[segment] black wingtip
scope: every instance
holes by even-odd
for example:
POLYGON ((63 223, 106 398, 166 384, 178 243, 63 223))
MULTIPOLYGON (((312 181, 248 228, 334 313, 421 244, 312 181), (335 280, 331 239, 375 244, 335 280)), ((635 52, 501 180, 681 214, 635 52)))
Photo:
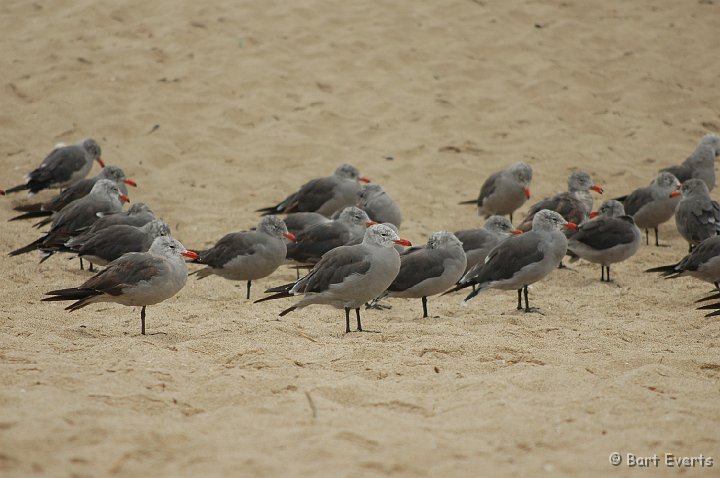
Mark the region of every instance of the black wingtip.
POLYGON ((44 217, 50 216, 53 213, 49 211, 30 211, 23 214, 14 217, 8 220, 9 222, 14 221, 44 217))
POLYGON ((20 185, 4 190, 4 195, 10 193, 18 192, 20 191, 27 190, 28 188, 28 183, 20 185))
POLYGON ((696 300, 695 303, 696 303, 707 302, 705 301, 720 299, 720 292, 707 297, 696 300))
POLYGON ((708 304, 697 308, 697 310, 715 310, 720 309, 720 303, 714 303, 712 304, 708 304))
POLYGON ((31 203, 29 204, 24 204, 18 205, 14 207, 13 208, 14 211, 25 213, 30 212, 41 211, 42 209, 43 203, 31 203))
POLYGON ((266 289, 264 293, 288 292, 295 286, 296 282, 291 282, 293 283, 289 283, 274 287, 266 289))
POLYGON ((66 307, 64 309, 72 312, 90 304, 92 298, 102 294, 98 291, 93 289, 71 288, 67 289, 61 289, 47 292, 46 295, 52 296, 41 299, 41 301, 66 301, 73 300, 74 302, 66 307))
POLYGON ((271 207, 267 207, 259 209, 254 212, 260 212, 262 217, 263 216, 278 214, 280 212, 277 207, 278 206, 273 206, 271 207))
POLYGON ((282 317, 286 315, 295 310, 296 310, 297 307, 296 306, 292 306, 287 309, 283 310, 279 315, 281 317, 282 317))
POLYGON ((458 284, 454 287, 440 294, 442 296, 450 294, 454 292, 456 292, 465 288, 473 286, 473 282, 466 282, 468 283, 458 284))
POLYGON ((41 220, 33 225, 34 228, 38 229, 43 227, 53 222, 53 218, 49 216, 44 219, 41 220))
POLYGON ((264 297, 260 299, 255 300, 253 303, 258 303, 266 301, 284 298, 291 297, 294 295, 289 292, 289 290, 285 290, 276 293, 269 296, 264 297))
POLYGON ((674 265, 669 265, 656 267, 645 270, 644 272, 649 273, 661 273, 672 272, 676 272, 675 269, 677 265, 678 264, 672 264, 674 265))
POLYGON ((30 252, 38 249, 45 238, 45 235, 35 241, 11 252, 7 255, 11 256, 15 256, 30 252))
POLYGON ((477 288, 469 294, 466 297, 466 298, 462 301, 466 303, 469 301, 477 295, 483 290, 479 287, 477 288))
POLYGON ((97 292, 92 289, 69 288, 67 289, 61 289, 49 291, 44 294, 48 296, 40 300, 44 301, 52 301, 75 300, 82 299, 93 295, 97 295, 97 292))

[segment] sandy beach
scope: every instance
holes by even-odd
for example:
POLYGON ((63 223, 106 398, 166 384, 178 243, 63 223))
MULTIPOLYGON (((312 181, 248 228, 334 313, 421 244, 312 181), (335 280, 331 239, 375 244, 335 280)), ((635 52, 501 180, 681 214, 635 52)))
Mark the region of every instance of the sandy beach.
MULTIPOLYGON (((720 78, 717 53, 720 4, 717 0, 605 2, 460 0, 347 2, 317 0, 238 2, 56 0, 51 2, 6 1, 0 8, 1 187, 15 186, 56 144, 93 136, 103 148, 103 160, 120 166, 139 183, 130 200, 146 202, 173 227, 173 235, 191 249, 209 246, 226 233, 255 226, 259 209, 276 203, 308 179, 330 174, 340 162, 350 163, 387 190, 404 211, 403 236, 421 245, 433 231, 478 227, 482 222, 474 208, 457 203, 475 197, 487 175, 519 160, 533 166, 532 202, 563 190, 570 172, 583 169, 606 189, 595 205, 649 183, 659 168, 682 162, 705 133, 720 132, 720 78)), ((192 278, 177 296, 148 310, 148 336, 141 336, 137 309, 111 304, 94 305, 70 314, 59 304, 39 302, 48 290, 79 285, 90 274, 60 256, 39 264, 36 254, 0 260, 0 475, 4 476, 346 476, 716 476, 720 463, 720 322, 693 308, 712 286, 691 279, 663 280, 643 270, 678 261, 688 250, 671 221, 661 227, 661 239, 672 247, 642 246, 635 258, 613 267, 614 284, 600 283, 600 266, 578 261, 571 271, 558 270, 530 290, 531 300, 545 315, 516 312, 514 292, 487 291, 463 307, 460 294, 430 299, 430 318, 422 321, 420 300, 391 300, 392 310, 365 312, 363 324, 374 333, 345 333, 342 311, 319 306, 278 317, 291 300, 254 304, 244 298, 245 283, 192 278), (611 452, 661 457, 661 464, 644 470, 608 463, 611 452), (664 454, 715 457, 712 469, 666 467, 664 454)), ((28 222, 5 222, 28 197, 18 194, 0 198, 0 250, 8 252, 39 237, 28 222)), ((295 270, 285 268, 253 285, 253 299, 262 297, 262 289, 294 280, 295 270)), ((51 198, 49 190, 30 200, 51 198)))

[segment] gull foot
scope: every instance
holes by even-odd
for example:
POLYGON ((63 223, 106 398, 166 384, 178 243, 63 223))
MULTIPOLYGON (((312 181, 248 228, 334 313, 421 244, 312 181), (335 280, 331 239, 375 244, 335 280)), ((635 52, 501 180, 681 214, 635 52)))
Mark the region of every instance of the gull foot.
POLYGON ((530 308, 525 308, 524 311, 526 313, 537 313, 544 316, 546 315, 541 311, 541 309, 534 307, 528 307, 530 308))
POLYGON ((374 310, 388 310, 392 309, 392 306, 388 305, 383 305, 376 301, 371 301, 373 302, 367 303, 365 305, 365 310, 373 309, 374 310))

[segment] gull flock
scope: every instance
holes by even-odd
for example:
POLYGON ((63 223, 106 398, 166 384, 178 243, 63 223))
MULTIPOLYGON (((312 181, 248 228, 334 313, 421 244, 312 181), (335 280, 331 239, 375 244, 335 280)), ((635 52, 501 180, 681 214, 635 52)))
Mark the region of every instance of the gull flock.
POLYGON ((41 262, 60 254, 76 256, 93 275, 78 286, 47 291, 44 301, 70 301, 69 312, 101 301, 140 307, 141 333, 145 334, 146 308, 176 295, 185 285, 189 274, 199 280, 213 276, 246 283, 246 298, 250 300, 252 282, 270 276, 286 263, 297 269, 297 281, 270 288, 255 303, 283 299, 288 301, 280 316, 314 305, 328 305, 344 311, 346 333, 351 332, 351 314, 354 310, 357 331, 362 331, 361 308, 390 309, 384 302, 396 297, 420 299, 424 318, 428 318, 428 297, 466 291, 465 304, 487 289, 516 291, 518 311, 543 313, 529 304, 528 288, 571 261, 584 260, 600 266, 600 281, 611 282, 611 266, 634 256, 644 242, 650 248, 649 230, 654 230, 654 247, 661 247, 659 226, 673 219, 679 233, 688 243, 689 252, 676 263, 647 269, 665 278, 690 277, 714 284, 715 292, 699 301, 710 317, 720 314, 720 205, 709 196, 716 184, 714 161, 720 152, 720 135, 707 133, 683 163, 660 170, 648 183, 623 196, 607 200, 594 212, 594 195, 605 192, 586 172, 573 172, 567 180, 567 191, 531 204, 526 215, 513 227, 513 214, 531 199, 532 167, 521 161, 491 175, 483 183, 478 197, 458 204, 474 204, 486 223, 478 229, 433 232, 425 244, 415 247, 398 233, 404 218, 399 207, 383 187, 362 176, 354 166, 342 163, 331 175, 310 180, 276 204, 258 209, 259 221, 253 230, 228 233, 207 250, 189 250, 171 236, 171 228, 145 203, 134 203, 124 211, 129 199, 127 186, 138 187, 119 167, 104 164, 99 143, 87 138, 74 145, 57 145, 37 168, 26 175, 25 182, 0 192, 2 196, 27 191, 28 197, 46 189, 59 189, 60 193, 43 203, 24 203, 15 207, 17 214, 10 221, 37 220, 33 227, 44 230, 35 240, 8 253, 12 256, 38 252, 41 262), (94 177, 86 178, 96 161, 102 169, 94 177), (188 274, 188 264, 198 268, 188 274))

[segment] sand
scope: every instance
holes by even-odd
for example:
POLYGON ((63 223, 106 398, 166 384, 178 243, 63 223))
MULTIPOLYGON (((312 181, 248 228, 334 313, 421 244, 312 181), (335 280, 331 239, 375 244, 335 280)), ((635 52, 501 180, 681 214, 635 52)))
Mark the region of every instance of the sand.
MULTIPOLYGON (((658 168, 683 161, 704 133, 719 131, 718 1, 460 1, 145 1, 58 0, 51 2, 5 2, 0 9, 1 186, 14 186, 56 144, 93 136, 102 146, 105 161, 123 167, 140 185, 130 199, 149 203, 188 248, 209 245, 227 232, 255 225, 255 209, 273 204, 308 179, 329 174, 340 162, 350 162, 385 188, 404 210, 403 236, 421 244, 433 230, 470 228, 481 223, 473 208, 456 203, 474 197, 488 174, 521 159, 534 166, 533 200, 561 191, 570 171, 584 169, 614 197, 650 182, 658 168)), ((577 262, 576 272, 558 271, 531 289, 531 299, 546 315, 516 313, 514 292, 489 291, 462 308, 459 295, 430 299, 431 319, 421 320, 420 300, 392 300, 393 310, 366 312, 365 327, 378 333, 343 334, 342 312, 321 306, 278 318, 288 300, 253 305, 244 299, 244 285, 213 278, 189 283, 176 297, 148 310, 148 336, 139 336, 138 310, 107 303, 69 314, 58 304, 38 302, 46 290, 77 285, 90 275, 59 256, 40 265, 33 254, 0 260, 0 473, 4 476, 622 476, 633 470, 608 464, 609 453, 715 457, 712 470, 688 469, 686 476, 716 476, 720 458, 720 324, 692 307, 711 287, 689 279, 662 281, 642 270, 678 260, 687 248, 671 223, 660 229, 670 248, 643 247, 631 261, 612 267, 616 285, 600 284, 598 266, 577 262)), ((28 223, 4 223, 0 250, 9 251, 38 237, 28 223)), ((263 288, 292 280, 295 272, 285 268, 254 286, 254 299, 263 288)), ((0 220, 13 216, 12 206, 28 200, 22 194, 0 199, 0 220)), ((636 476, 677 475, 662 463, 636 476)))

